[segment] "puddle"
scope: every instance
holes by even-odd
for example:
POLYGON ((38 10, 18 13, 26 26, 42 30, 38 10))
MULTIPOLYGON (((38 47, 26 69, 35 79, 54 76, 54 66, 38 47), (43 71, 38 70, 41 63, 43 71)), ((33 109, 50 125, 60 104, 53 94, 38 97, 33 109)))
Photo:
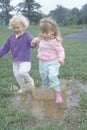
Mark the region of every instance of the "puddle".
POLYGON ((72 123, 72 116, 74 121, 78 116, 80 114, 77 108, 79 104, 80 98, 80 94, 87 92, 87 84, 86 84, 81 81, 77 81, 73 79, 69 79, 71 80, 61 80, 61 86, 63 87, 62 90, 62 94, 64 102, 62 105, 56 104, 54 99, 50 93, 49 92, 45 92, 45 94, 42 94, 41 90, 39 93, 39 90, 34 93, 35 98, 33 97, 28 93, 25 95, 20 95, 14 94, 11 99, 13 107, 15 106, 16 107, 20 109, 21 108, 25 111, 30 113, 31 115, 37 119, 39 119, 39 122, 44 121, 42 120, 46 121, 46 119, 57 122, 57 123, 62 124, 67 124, 67 120, 69 119, 72 123), (47 100, 47 96, 49 97, 47 100))
MULTIPOLYGON (((46 118, 54 120, 61 120, 64 114, 65 106, 66 106, 65 103, 66 105, 65 101, 66 97, 64 97, 64 102, 61 104, 56 104, 54 98, 53 100, 51 96, 51 99, 47 99, 47 101, 45 98, 41 98, 39 99, 35 97, 36 98, 32 98, 32 96, 28 93, 25 95, 14 95, 11 100, 12 100, 13 105, 17 107, 24 109, 22 110, 26 110, 26 111, 31 113, 32 115, 33 116, 37 118, 38 119, 46 119, 46 118)), ((48 95, 46 91, 46 96, 50 97, 49 93, 48 91, 48 95)), ((37 96, 39 96, 38 94, 37 96)), ((44 95, 45 97, 45 94, 44 95)))

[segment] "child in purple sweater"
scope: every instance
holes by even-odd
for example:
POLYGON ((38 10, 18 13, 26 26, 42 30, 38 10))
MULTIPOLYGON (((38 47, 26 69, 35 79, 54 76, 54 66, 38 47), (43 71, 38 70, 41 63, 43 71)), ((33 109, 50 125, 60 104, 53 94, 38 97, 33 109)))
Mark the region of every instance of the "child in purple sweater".
POLYGON ((22 94, 23 93, 26 91, 27 91, 27 85, 25 84, 28 84, 32 86, 33 88, 34 86, 34 82, 32 78, 29 73, 29 72, 31 69, 31 42, 33 39, 33 38, 28 32, 24 32, 25 29, 28 28, 29 24, 29 21, 24 16, 20 15, 15 15, 17 16, 14 16, 10 19, 9 24, 9 28, 13 30, 13 33, 11 34, 0 48, 0 58, 5 55, 10 51, 11 51, 12 55, 13 71, 15 78, 20 88, 18 91, 18 93, 22 94))

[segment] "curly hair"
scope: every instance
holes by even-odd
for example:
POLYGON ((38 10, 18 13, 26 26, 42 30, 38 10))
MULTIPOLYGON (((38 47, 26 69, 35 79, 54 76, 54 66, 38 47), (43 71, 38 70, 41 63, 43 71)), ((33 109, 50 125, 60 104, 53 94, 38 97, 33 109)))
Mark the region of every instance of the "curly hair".
POLYGON ((13 25, 18 23, 23 25, 24 29, 28 28, 29 26, 29 20, 25 17, 22 15, 14 15, 9 21, 9 28, 12 29, 13 25))

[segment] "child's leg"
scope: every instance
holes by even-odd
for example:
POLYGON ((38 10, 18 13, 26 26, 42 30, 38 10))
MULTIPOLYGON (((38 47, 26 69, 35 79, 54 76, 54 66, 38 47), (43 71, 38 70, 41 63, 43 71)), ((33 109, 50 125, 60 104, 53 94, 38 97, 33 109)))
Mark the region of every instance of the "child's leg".
POLYGON ((50 62, 48 69, 49 67, 49 81, 50 87, 54 90, 56 98, 56 103, 61 103, 63 101, 61 95, 60 83, 58 78, 60 65, 57 60, 50 62))
POLYGON ((14 63, 13 64, 13 72, 17 82, 19 84, 20 88, 22 91, 26 91, 27 87, 26 89, 26 83, 28 83, 33 86, 34 86, 34 81, 33 80, 28 73, 29 72, 31 67, 31 63, 27 62, 16 62, 14 63))
POLYGON ((19 77, 19 65, 20 67, 19 62, 13 62, 13 70, 14 76, 20 88, 19 90, 21 94, 24 88, 24 85, 25 83, 23 78, 21 77, 19 77))
POLYGON ((29 62, 22 62, 24 63, 20 63, 20 65, 19 74, 24 78, 25 82, 26 83, 28 83, 32 86, 34 86, 34 81, 32 77, 30 76, 29 72, 31 69, 31 63, 29 62))
POLYGON ((45 88, 47 88, 49 85, 48 74, 48 70, 46 65, 43 61, 39 61, 39 70, 41 78, 42 83, 42 87, 45 88))

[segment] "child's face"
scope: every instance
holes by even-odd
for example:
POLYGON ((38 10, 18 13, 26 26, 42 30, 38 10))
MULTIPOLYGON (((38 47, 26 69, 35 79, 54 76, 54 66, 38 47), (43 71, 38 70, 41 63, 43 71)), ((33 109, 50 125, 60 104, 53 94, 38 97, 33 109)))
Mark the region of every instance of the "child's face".
POLYGON ((46 33, 42 33, 43 38, 48 39, 53 39, 54 37, 54 32, 50 31, 46 33))
POLYGON ((13 32, 18 35, 19 35, 23 32, 24 28, 23 25, 18 23, 19 24, 14 24, 12 30, 13 28, 13 32))

